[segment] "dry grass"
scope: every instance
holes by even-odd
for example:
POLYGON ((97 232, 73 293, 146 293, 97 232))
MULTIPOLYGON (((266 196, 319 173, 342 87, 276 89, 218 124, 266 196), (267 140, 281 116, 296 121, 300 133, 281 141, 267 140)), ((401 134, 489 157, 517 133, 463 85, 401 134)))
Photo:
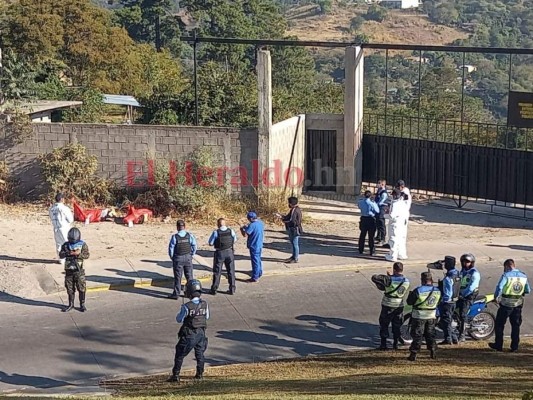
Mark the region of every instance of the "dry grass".
POLYGON ((418 362, 411 363, 405 359, 407 351, 381 352, 373 350, 284 361, 208 368, 204 382, 194 383, 190 380, 190 374, 185 374, 182 385, 165 383, 166 376, 154 376, 118 381, 106 381, 105 386, 109 389, 116 389, 118 398, 153 399, 249 399, 294 399, 301 400, 330 398, 341 399, 417 399, 520 399, 524 392, 533 389, 533 340, 525 339, 519 353, 497 353, 487 349, 487 342, 471 343, 458 347, 439 349, 439 361, 430 360, 426 352, 422 352, 418 362))
MULTIPOLYGON (((457 39, 463 39, 468 37, 468 33, 460 30, 433 23, 425 16, 410 12, 395 10, 391 10, 389 19, 381 23, 370 21, 364 23, 360 32, 366 34, 372 43, 390 43, 440 45, 449 44, 457 39)), ((332 12, 326 15, 316 15, 298 18, 298 10, 291 11, 295 17, 288 16, 290 25, 289 34, 298 36, 300 40, 333 41, 352 41, 354 35, 348 31, 351 19, 366 12, 367 6, 359 6, 349 5, 345 7, 340 6, 337 1, 333 1, 332 12)), ((300 12, 305 11, 310 6, 302 6, 300 12)))

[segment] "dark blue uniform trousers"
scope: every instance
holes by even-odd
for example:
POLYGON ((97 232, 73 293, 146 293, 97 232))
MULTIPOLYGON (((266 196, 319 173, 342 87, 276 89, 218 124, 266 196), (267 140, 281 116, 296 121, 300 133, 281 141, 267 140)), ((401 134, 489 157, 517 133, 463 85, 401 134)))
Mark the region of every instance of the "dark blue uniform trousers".
POLYGON ((189 253, 189 255, 176 255, 173 259, 173 266, 174 282, 173 295, 179 296, 182 288, 181 281, 184 272, 187 282, 193 279, 193 274, 192 257, 189 253))
POLYGON ((174 366, 172 370, 172 375, 179 376, 182 366, 185 357, 194 349, 195 357, 197 364, 197 374, 203 374, 205 361, 204 358, 204 352, 207 350, 208 340, 205 334, 205 328, 189 329, 186 328, 183 336, 180 337, 175 349, 175 353, 174 366))

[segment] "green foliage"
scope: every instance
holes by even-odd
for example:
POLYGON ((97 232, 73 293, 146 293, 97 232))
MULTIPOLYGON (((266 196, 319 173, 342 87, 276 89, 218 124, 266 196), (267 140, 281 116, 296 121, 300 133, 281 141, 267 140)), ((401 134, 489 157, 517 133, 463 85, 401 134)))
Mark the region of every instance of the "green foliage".
POLYGON ((332 6, 332 0, 318 0, 317 3, 319 5, 321 14, 326 14, 330 12, 331 12, 332 6))
POLYGON ((12 146, 24 143, 28 139, 34 137, 34 132, 32 122, 29 116, 15 109, 15 111, 9 115, 10 122, 5 125, 4 126, 6 134, 6 140, 8 144, 12 146))
POLYGON ((76 101, 81 101, 84 103, 80 106, 63 112, 63 121, 73 123, 98 123, 104 112, 103 95, 97 90, 89 88, 82 88, 73 91, 69 91, 67 97, 69 100, 76 101))
POLYGON ((359 15, 354 17, 353 17, 350 22, 350 32, 354 33, 360 29, 363 25, 366 19, 359 15))
POLYGON ((35 94, 34 81, 36 73, 30 66, 31 65, 11 49, 6 49, 2 55, 3 70, 0 79, 0 88, 2 88, 3 94, 2 92, 3 99, 2 100, 16 105, 23 100, 28 100, 34 98, 35 94))
POLYGON ((533 391, 528 391, 524 393, 522 397, 522 400, 533 400, 533 391))
POLYGON ((157 160, 155 171, 155 184, 150 190, 138 196, 134 202, 136 206, 149 208, 154 211, 156 215, 169 215, 175 212, 180 213, 204 213, 208 211, 208 206, 212 199, 224 196, 224 188, 219 187, 217 174, 212 172, 217 165, 215 155, 209 147, 198 147, 184 160, 157 160))
POLYGON ((382 22, 388 17, 388 10, 385 8, 375 4, 372 4, 368 9, 364 17, 367 20, 373 21, 382 22))
POLYGON ((9 167, 5 161, 0 161, 0 203, 7 203, 14 200, 16 196, 15 194, 16 184, 13 179, 10 173, 9 167))
POLYGON ((61 191, 69 197, 74 196, 82 200, 91 204, 108 204, 112 197, 113 185, 107 180, 100 178, 96 175, 98 164, 97 157, 89 154, 84 146, 80 144, 68 144, 66 146, 54 149, 52 152, 39 156, 43 177, 50 187, 51 194, 61 191))

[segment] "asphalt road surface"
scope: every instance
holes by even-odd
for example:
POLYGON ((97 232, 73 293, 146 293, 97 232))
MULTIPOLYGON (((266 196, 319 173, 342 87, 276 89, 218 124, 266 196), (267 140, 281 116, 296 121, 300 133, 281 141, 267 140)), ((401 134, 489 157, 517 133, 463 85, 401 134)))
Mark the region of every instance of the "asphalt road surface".
MULTIPOLYGON (((140 288, 128 290, 91 293, 87 300, 88 312, 84 313, 74 310, 69 313, 59 312, 66 295, 56 295, 36 300, 0 295, 0 392, 19 391, 45 393, 75 392, 97 387, 98 381, 104 377, 137 375, 171 371, 177 334, 179 327, 174 319, 182 300, 174 301, 164 298, 170 291, 165 288, 140 288)), ((379 341, 377 319, 380 308, 381 293, 370 283, 370 276, 375 273, 384 273, 385 268, 311 273, 296 275, 264 277, 257 285, 238 282, 237 295, 231 296, 221 293, 216 296, 204 295, 210 304, 211 316, 208 329, 209 346, 206 355, 209 365, 267 360, 271 359, 337 352, 376 346, 379 341)), ((503 270, 498 265, 481 265, 482 279, 481 293, 492 292, 503 270)), ((523 334, 533 334, 533 300, 527 299, 524 311, 523 334)), ((406 275, 417 285, 421 268, 408 268, 406 275)), ((192 353, 186 360, 185 368, 195 367, 194 357, 192 353)), ((533 268, 523 268, 529 276, 533 278, 533 268)), ((224 278, 220 290, 226 290, 224 278)))

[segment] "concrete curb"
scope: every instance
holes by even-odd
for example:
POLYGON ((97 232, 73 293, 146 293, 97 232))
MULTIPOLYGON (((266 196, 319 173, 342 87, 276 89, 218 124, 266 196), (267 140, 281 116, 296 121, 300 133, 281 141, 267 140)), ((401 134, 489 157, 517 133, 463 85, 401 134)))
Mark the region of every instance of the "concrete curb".
MULTIPOLYGON (((174 280, 170 277, 165 279, 143 279, 139 282, 115 283, 109 284, 105 284, 89 287, 85 290, 88 292, 95 292, 111 290, 115 290, 127 288, 157 287, 169 287, 174 280)), ((211 280, 211 276, 203 276, 196 279, 203 283, 211 280)))

